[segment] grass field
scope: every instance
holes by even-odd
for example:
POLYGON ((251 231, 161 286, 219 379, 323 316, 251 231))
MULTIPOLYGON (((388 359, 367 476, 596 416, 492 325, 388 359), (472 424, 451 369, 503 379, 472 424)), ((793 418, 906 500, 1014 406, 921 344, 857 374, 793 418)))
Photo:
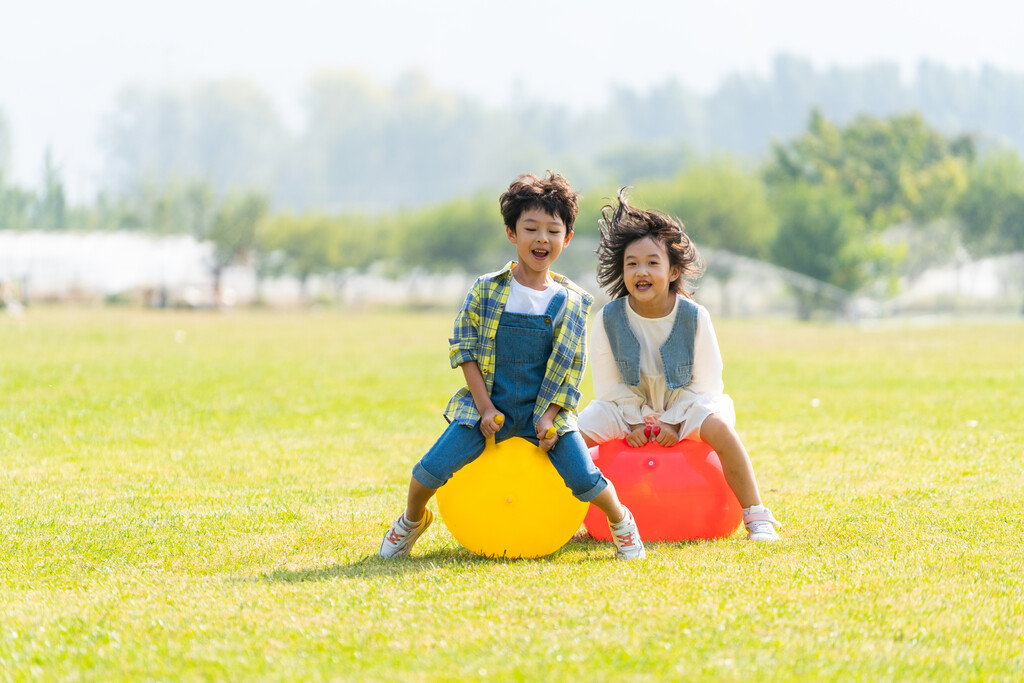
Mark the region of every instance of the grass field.
POLYGON ((448 313, 217 314, 39 309, 19 320, 0 318, 0 680, 649 680, 1021 680, 1024 665, 1024 321, 861 327, 718 320, 727 380, 766 501, 785 525, 779 545, 754 545, 741 534, 714 542, 649 545, 646 563, 615 563, 611 546, 578 537, 544 560, 492 561, 470 555, 439 522, 420 541, 411 560, 385 563, 374 558, 381 537, 402 506, 411 466, 444 427, 440 413, 461 377, 447 366, 448 313))

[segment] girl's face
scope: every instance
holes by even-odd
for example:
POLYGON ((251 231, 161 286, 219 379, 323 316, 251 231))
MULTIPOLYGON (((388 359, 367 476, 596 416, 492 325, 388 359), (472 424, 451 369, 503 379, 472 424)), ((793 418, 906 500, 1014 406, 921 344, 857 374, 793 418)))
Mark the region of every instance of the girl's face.
POLYGON ((626 247, 624 254, 623 280, 635 311, 652 316, 668 315, 675 303, 675 295, 671 290, 671 284, 681 276, 680 266, 671 266, 665 244, 650 237, 646 237, 634 241, 626 247))

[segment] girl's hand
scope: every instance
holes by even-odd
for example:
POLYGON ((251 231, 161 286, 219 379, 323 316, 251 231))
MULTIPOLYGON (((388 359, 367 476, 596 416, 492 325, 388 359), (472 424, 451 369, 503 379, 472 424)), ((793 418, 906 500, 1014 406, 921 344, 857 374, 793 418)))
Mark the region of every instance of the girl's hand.
POLYGON ((665 424, 658 424, 652 434, 653 438, 652 440, 664 447, 670 447, 675 445, 680 441, 680 437, 678 433, 678 426, 674 426, 665 424))
POLYGON ((500 413, 493 405, 490 409, 482 412, 480 424, 480 429, 486 440, 492 437, 499 431, 504 420, 504 415, 500 413))
POLYGON ((639 425, 634 427, 630 434, 625 438, 627 445, 633 448, 638 448, 644 445, 649 441, 650 429, 650 425, 639 425))
POLYGON ((554 445, 558 438, 556 429, 553 425, 553 421, 546 416, 548 415, 544 415, 537 421, 536 426, 538 442, 539 447, 545 452, 548 452, 554 445))

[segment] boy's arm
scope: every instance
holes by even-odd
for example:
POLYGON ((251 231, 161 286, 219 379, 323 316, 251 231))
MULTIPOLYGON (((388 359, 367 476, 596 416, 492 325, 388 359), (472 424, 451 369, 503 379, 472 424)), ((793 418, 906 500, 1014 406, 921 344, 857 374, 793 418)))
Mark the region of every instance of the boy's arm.
POLYGON ((469 292, 454 322, 453 336, 449 340, 450 345, 449 350, 450 362, 453 369, 469 361, 475 361, 478 352, 479 342, 478 330, 481 324, 481 305, 478 293, 481 284, 478 280, 469 292))
POLYGON ((477 409, 481 416, 480 429, 486 439, 494 436, 501 428, 495 418, 502 415, 495 407, 487 391, 485 381, 478 364, 474 359, 460 364, 469 389, 477 409))
POLYGON ((562 406, 552 402, 538 420, 536 424, 536 435, 538 439, 538 444, 543 451, 548 452, 558 438, 557 433, 555 433, 553 424, 555 419, 561 410, 564 410, 562 406), (551 436, 547 435, 551 432, 551 436))

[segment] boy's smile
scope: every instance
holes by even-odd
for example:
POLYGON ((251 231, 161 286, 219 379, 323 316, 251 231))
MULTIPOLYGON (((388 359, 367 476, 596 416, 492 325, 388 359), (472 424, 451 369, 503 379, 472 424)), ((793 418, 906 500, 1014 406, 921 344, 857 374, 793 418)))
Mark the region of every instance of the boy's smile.
POLYGON ((506 227, 508 240, 517 247, 517 279, 526 286, 543 285, 547 281, 549 269, 572 239, 572 233, 568 233, 561 218, 547 213, 538 207, 522 211, 514 229, 506 227))

